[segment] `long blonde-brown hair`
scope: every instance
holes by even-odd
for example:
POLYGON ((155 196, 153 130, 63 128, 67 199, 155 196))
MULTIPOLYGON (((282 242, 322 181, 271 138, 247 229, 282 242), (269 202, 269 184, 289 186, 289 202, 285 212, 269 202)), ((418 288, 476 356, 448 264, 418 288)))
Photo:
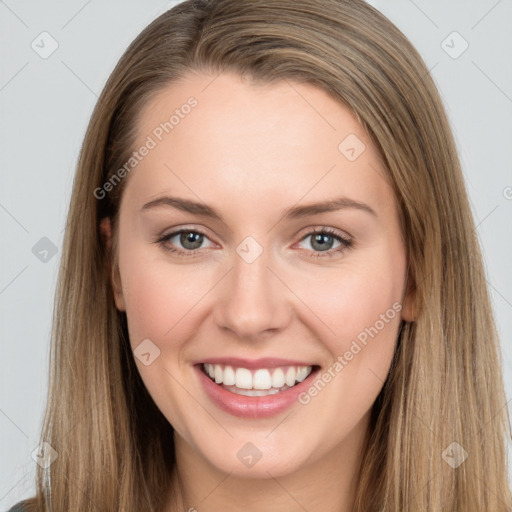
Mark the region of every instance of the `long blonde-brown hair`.
POLYGON ((363 512, 425 511, 432 512, 478 511, 511 512, 511 499, 507 481, 505 438, 511 436, 499 358, 499 344, 489 300, 479 246, 453 138, 438 92, 421 57, 402 33, 378 11, 361 0, 188 0, 159 16, 129 46, 106 83, 91 118, 79 158, 68 216, 54 312, 49 393, 42 437, 59 455, 47 469, 38 468, 37 495, 27 502, 27 511, 162 511, 170 496, 170 474, 174 467, 173 429, 147 393, 133 360, 128 339, 126 315, 115 308, 110 279, 117 256, 103 245, 98 226, 102 217, 112 217, 114 234, 125 178, 102 199, 95 192, 127 161, 134 149, 138 116, 151 97, 192 69, 216 74, 228 69, 264 83, 284 80, 315 84, 353 111, 382 155, 399 206, 415 295, 416 321, 402 323, 393 367, 374 405, 368 443, 362 464, 354 511, 363 512), (456 468, 449 460, 466 454, 468 458, 456 468))

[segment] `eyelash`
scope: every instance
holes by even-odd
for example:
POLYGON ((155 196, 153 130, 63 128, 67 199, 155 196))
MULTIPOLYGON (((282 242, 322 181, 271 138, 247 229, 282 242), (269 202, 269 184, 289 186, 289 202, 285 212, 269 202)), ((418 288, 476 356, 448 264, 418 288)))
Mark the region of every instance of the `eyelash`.
MULTIPOLYGON (((315 228, 302 237, 300 241, 304 240, 311 236, 318 234, 324 234, 333 238, 341 244, 338 248, 325 251, 313 251, 315 255, 309 257, 316 258, 329 258, 333 257, 347 249, 351 248, 353 244, 353 240, 344 237, 339 234, 332 228, 315 228)), ((185 257, 196 257, 202 254, 197 250, 183 250, 172 247, 166 244, 172 238, 183 233, 192 233, 201 235, 208 238, 206 234, 199 230, 195 229, 182 229, 163 236, 154 242, 158 244, 166 251, 185 257)))

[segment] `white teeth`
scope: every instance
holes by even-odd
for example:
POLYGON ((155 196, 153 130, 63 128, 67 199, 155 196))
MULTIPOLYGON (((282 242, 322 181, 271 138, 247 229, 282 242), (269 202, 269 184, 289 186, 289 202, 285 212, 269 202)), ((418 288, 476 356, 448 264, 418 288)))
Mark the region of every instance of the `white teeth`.
POLYGON ((243 389, 252 389, 252 377, 251 373, 248 369, 242 368, 237 368, 235 375, 235 387, 243 389))
POLYGON ((260 369, 255 372, 252 383, 252 388, 258 390, 266 390, 272 388, 272 379, 268 370, 264 369, 260 369))
POLYGON ((300 367, 298 370, 297 374, 296 379, 298 382, 302 382, 309 375, 311 371, 311 367, 300 367))
POLYGON ((310 374, 312 370, 312 366, 303 366, 297 367, 291 366, 281 367, 270 369, 263 368, 251 371, 245 368, 234 368, 231 366, 225 366, 217 364, 204 364, 203 367, 206 374, 210 376, 217 384, 232 387, 232 391, 249 396, 265 396, 293 386, 297 383, 304 381, 310 374))
POLYGON ((216 383, 218 384, 223 382, 223 371, 221 367, 217 365, 215 365, 214 370, 214 378, 216 383))
POLYGON ((280 368, 276 368, 278 369, 275 369, 272 375, 272 387, 275 388, 280 388, 284 386, 285 384, 285 378, 283 370, 280 368))
POLYGON ((230 366, 226 366, 224 370, 223 377, 223 384, 226 385, 235 385, 236 380, 235 377, 235 373, 232 367, 230 366))
POLYGON ((285 375, 285 381, 286 385, 292 387, 295 383, 296 373, 295 368, 291 367, 289 367, 285 375))

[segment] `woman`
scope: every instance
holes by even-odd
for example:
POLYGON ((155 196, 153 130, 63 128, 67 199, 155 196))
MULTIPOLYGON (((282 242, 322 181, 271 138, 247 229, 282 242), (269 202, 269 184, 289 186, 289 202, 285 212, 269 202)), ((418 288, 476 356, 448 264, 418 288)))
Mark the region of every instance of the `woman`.
POLYGON ((366 2, 333 0, 275 1, 186 0, 154 21, 133 41, 110 77, 94 111, 82 148, 71 200, 55 309, 51 384, 43 435, 46 463, 39 469, 37 495, 23 504, 25 510, 215 511, 219 510, 446 511, 510 511, 511 499, 506 479, 505 440, 508 420, 498 357, 498 343, 479 250, 455 146, 439 95, 421 58, 401 32, 366 2))

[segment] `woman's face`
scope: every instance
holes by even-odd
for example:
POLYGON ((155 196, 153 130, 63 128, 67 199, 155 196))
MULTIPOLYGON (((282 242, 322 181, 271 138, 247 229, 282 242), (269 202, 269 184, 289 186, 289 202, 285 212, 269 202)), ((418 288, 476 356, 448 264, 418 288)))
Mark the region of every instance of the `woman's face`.
POLYGON ((197 460, 224 472, 244 476, 266 477, 288 474, 335 453, 347 456, 358 450, 368 424, 369 411, 385 381, 392 360, 401 319, 410 313, 409 299, 404 302, 407 263, 395 199, 377 151, 350 111, 315 86, 285 81, 269 85, 255 85, 232 73, 215 77, 190 73, 185 79, 166 88, 146 106, 139 121, 136 151, 120 207, 118 270, 114 278, 116 306, 127 313, 130 340, 140 374, 152 398, 176 431, 176 449, 191 452, 197 460))

